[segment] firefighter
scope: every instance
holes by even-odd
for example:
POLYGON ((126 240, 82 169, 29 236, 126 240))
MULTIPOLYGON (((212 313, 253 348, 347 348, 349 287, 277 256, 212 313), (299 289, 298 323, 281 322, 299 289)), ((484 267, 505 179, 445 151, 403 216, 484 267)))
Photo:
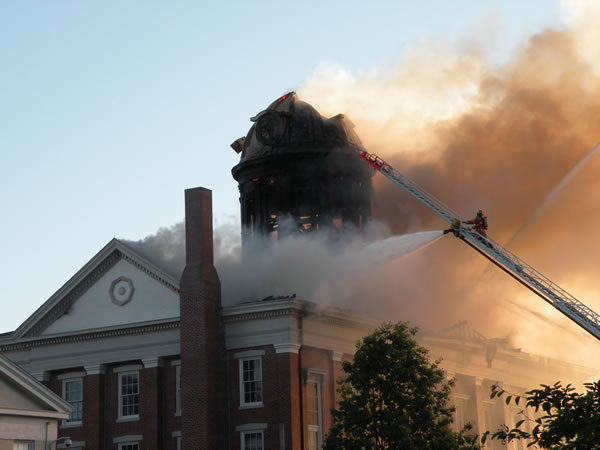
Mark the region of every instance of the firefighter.
POLYGON ((487 217, 484 215, 482 210, 478 210, 476 217, 473 220, 463 221, 463 223, 468 224, 473 224, 473 230, 487 238, 487 217))
POLYGON ((451 232, 457 237, 459 236, 460 228, 460 222, 458 219, 454 218, 451 222, 451 228, 442 231, 444 235, 451 232))

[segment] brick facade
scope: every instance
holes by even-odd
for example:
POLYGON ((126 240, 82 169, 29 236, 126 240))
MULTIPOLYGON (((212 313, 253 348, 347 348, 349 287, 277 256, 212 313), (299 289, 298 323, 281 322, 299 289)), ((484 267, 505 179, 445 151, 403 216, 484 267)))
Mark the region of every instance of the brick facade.
MULTIPOLYGON (((82 424, 73 426, 66 424, 59 425, 59 436, 69 437, 74 441, 85 442, 85 448, 91 450, 118 449, 118 443, 113 442, 115 438, 126 436, 142 436, 139 449, 158 450, 176 450, 176 441, 172 434, 181 431, 181 419, 176 410, 176 367, 170 364, 173 359, 164 359, 164 363, 157 367, 144 368, 141 361, 131 361, 126 364, 133 366, 142 366, 139 370, 140 398, 139 419, 131 421, 119 421, 118 398, 119 374, 113 369, 124 366, 123 363, 105 367, 105 374, 89 375, 83 374, 81 378, 83 382, 83 415, 82 424)), ((48 385, 56 394, 63 396, 61 375, 83 372, 83 368, 72 368, 51 373, 48 385)))
POLYGON ((185 449, 210 449, 227 448, 226 414, 225 349, 224 331, 221 320, 220 282, 215 268, 213 264, 211 191, 201 188, 185 190, 186 218, 186 264, 181 280, 180 305, 181 337, 182 427, 182 443, 185 449))

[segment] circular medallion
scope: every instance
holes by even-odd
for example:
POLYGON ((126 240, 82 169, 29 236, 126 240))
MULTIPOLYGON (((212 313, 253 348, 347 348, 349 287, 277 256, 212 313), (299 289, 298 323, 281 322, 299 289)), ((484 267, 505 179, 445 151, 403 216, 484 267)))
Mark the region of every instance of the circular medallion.
POLYGON ((133 283, 131 279, 124 277, 119 277, 112 282, 110 288, 109 292, 112 302, 117 305, 122 306, 128 303, 132 299, 134 291, 133 283))
POLYGON ((268 111, 259 118, 256 127, 256 137, 263 145, 273 145, 279 142, 284 132, 284 125, 283 120, 276 112, 268 111))

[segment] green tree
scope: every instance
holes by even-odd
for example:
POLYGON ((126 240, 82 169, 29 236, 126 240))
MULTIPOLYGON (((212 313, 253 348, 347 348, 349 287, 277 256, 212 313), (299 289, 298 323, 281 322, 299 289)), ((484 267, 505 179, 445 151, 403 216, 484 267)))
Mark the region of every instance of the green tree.
POLYGON ((409 327, 406 323, 383 325, 357 343, 356 351, 353 360, 342 362, 346 377, 339 382, 340 401, 336 409, 332 411, 333 425, 327 436, 324 448, 328 450, 339 449, 401 449, 410 450, 479 448, 475 443, 477 436, 466 436, 467 429, 460 433, 453 432, 451 426, 454 409, 448 405, 450 386, 445 381, 444 372, 438 367, 439 361, 432 363, 428 360, 426 349, 418 345, 414 339, 417 329, 409 327))
POLYGON ((492 386, 491 398, 505 396, 506 405, 512 403, 525 406, 521 412, 523 418, 516 423, 514 428, 503 427, 494 433, 487 431, 481 438, 482 444, 489 437, 507 442, 518 440, 528 440, 528 446, 549 449, 600 449, 600 381, 585 384, 585 393, 579 393, 569 384, 565 386, 558 382, 551 386, 541 384, 541 388, 527 391, 524 397, 513 395, 496 385, 492 386))

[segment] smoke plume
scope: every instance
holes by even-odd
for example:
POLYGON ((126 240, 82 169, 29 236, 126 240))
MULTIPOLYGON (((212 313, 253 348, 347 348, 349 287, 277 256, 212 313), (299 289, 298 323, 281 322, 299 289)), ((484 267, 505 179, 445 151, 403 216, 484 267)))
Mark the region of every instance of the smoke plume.
MULTIPOLYGON (((414 49, 394 67, 377 69, 358 77, 343 68, 330 65, 320 66, 298 89, 300 96, 327 117, 344 112, 354 123, 364 145, 467 219, 482 208, 489 218, 489 235, 502 244, 510 242, 512 251, 595 310, 600 311, 600 289, 595 281, 600 243, 600 188, 598 180, 600 155, 588 152, 600 139, 600 67, 597 61, 600 7, 579 1, 566 2, 569 28, 562 30, 547 29, 530 37, 516 48, 510 61, 492 67, 487 54, 470 39, 461 40, 458 50, 447 44, 429 43, 414 49)), ((344 248, 326 245, 319 238, 283 240, 277 247, 264 243, 253 252, 252 263, 242 265, 239 226, 236 222, 215 227, 215 262, 221 278, 224 303, 258 300, 264 296, 295 295, 327 305, 342 307, 389 320, 408 320, 422 328, 438 330, 463 320, 488 337, 506 337, 523 350, 582 362, 598 359, 598 342, 451 235, 415 252, 375 267, 364 254, 365 243, 386 237, 446 228, 447 224, 379 174, 374 179, 376 196, 372 236, 356 238, 344 248)), ((183 224, 178 224, 142 241, 145 251, 170 258, 174 273, 183 269, 183 224), (168 242, 178 247, 178 256, 171 252, 168 242)))
MULTIPOLYGON (((469 218, 480 208, 486 212, 490 224, 489 235, 501 243, 511 241, 511 250, 596 311, 600 309, 600 289, 595 282, 600 244, 600 233, 596 225, 600 219, 600 188, 597 175, 600 168, 600 155, 587 153, 600 139, 600 74, 597 61, 599 8, 582 2, 569 2, 568 30, 547 29, 534 35, 516 49, 510 61, 499 66, 489 66, 484 52, 472 47, 455 52, 433 45, 415 49, 395 67, 356 77, 339 67, 322 66, 304 82, 299 94, 326 116, 342 112, 351 118, 367 150, 377 154, 450 207, 469 218), (530 217, 542 203, 543 208, 530 217)), ((377 304, 387 308, 396 303, 395 317, 415 320, 417 324, 436 326, 443 320, 466 319, 476 329, 511 338, 514 344, 530 351, 557 356, 586 358, 598 352, 598 343, 579 328, 498 270, 488 268, 481 257, 459 242, 448 239, 419 253, 410 263, 391 264, 379 272, 375 283, 367 277, 351 290, 350 298, 378 296, 377 304)), ((397 234, 444 227, 436 216, 383 177, 375 177, 375 216, 397 234)))

